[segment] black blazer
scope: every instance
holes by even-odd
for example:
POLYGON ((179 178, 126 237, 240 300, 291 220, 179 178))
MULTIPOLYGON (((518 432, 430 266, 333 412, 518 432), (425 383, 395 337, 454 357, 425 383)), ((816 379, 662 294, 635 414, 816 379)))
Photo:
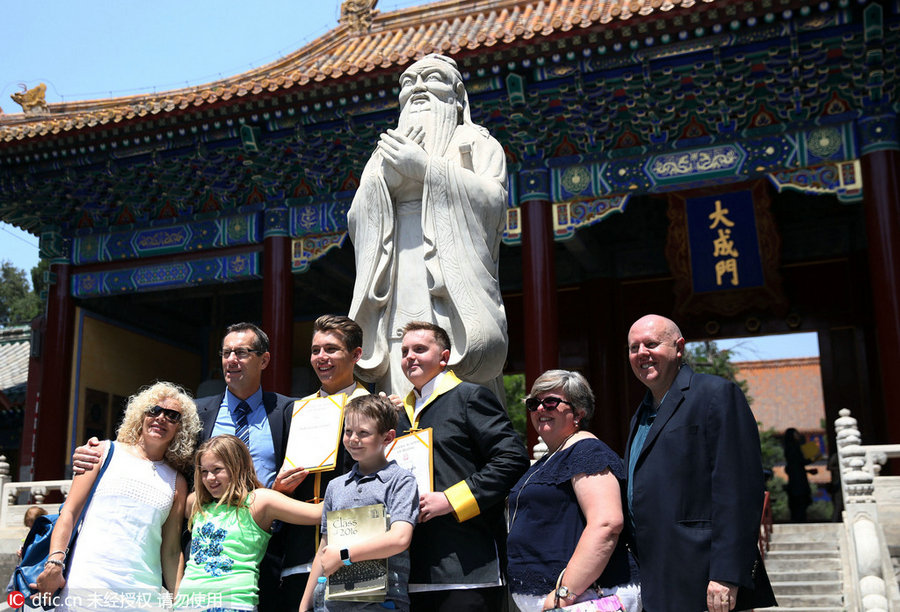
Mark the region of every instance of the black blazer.
MULTIPOLYGON (((776 605, 758 550, 758 536, 765 489, 757 424, 740 387, 720 377, 694 373, 687 364, 680 369, 651 426, 636 463, 632 486, 632 505, 635 527, 636 554, 640 565, 642 599, 647 609, 655 612, 705 610, 707 585, 712 580, 739 585, 737 610, 776 605)), ((628 467, 639 414, 633 417, 624 464, 628 467)))
MULTIPOLYGON (((480 509, 480 514, 460 523, 453 513, 434 518, 415 527, 410 549, 411 570, 408 582, 423 584, 501 584, 497 570, 498 562, 503 575, 506 569, 506 528, 504 516, 505 500, 510 489, 527 469, 529 461, 525 448, 512 426, 507 413, 494 394, 484 386, 462 382, 433 399, 421 415, 418 424, 421 429, 433 427, 433 482, 436 491, 443 491, 464 479, 480 509)), ((401 410, 397 429, 398 435, 404 435, 412 426, 405 410, 401 410)))

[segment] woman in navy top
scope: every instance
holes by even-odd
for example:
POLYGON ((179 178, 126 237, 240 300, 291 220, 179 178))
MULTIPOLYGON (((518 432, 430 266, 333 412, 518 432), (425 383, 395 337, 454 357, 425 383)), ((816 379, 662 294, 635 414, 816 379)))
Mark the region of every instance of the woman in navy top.
POLYGON ((508 575, 513 598, 522 612, 546 610, 615 594, 627 612, 641 611, 639 580, 636 566, 625 546, 623 506, 624 468, 621 459, 606 445, 585 429, 593 413, 594 396, 586 380, 577 372, 550 369, 536 380, 525 402, 533 425, 548 447, 548 452, 531 466, 511 491, 509 498, 508 575))

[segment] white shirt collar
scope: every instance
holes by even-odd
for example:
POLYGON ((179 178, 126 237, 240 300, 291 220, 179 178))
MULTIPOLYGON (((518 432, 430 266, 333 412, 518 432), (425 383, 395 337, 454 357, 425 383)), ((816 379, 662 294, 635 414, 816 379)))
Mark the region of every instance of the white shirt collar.
POLYGON ((349 397, 355 390, 357 386, 355 379, 351 385, 341 390, 334 394, 330 394, 326 392, 322 387, 317 394, 321 397, 327 397, 330 395, 335 395, 344 394, 349 397))
POLYGON ((417 418, 424 407, 433 394, 439 382, 445 374, 446 370, 443 370, 428 382, 423 385, 421 393, 413 389, 414 397, 415 395, 414 418, 417 418))

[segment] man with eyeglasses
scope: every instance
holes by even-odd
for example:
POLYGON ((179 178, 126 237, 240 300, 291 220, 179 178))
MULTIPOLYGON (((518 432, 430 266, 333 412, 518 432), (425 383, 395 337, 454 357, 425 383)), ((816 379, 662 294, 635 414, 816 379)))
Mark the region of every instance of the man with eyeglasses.
POLYGON ((404 326, 401 347, 401 368, 414 388, 405 399, 398 426, 399 435, 418 429, 433 428, 433 492, 420 493, 420 514, 410 549, 411 571, 409 581, 409 591, 412 611, 429 611, 483 610, 491 612, 505 609, 506 530, 503 505, 509 491, 529 466, 528 455, 505 410, 492 391, 483 386, 462 381, 447 368, 451 352, 450 339, 445 330, 431 322, 413 321, 404 326))
POLYGON ((632 421, 625 457, 628 514, 634 529, 635 551, 640 566, 642 603, 648 612, 699 610, 725 612, 777 605, 757 547, 765 491, 757 423, 739 386, 718 376, 696 373, 682 361, 686 343, 674 321, 657 315, 648 315, 635 322, 628 333, 629 362, 636 377, 648 390, 632 421))

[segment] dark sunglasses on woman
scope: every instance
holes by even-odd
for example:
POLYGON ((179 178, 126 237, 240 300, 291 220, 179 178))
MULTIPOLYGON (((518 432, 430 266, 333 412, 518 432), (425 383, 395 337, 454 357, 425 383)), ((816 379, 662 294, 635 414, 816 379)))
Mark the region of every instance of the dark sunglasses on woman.
POLYGON ((183 415, 179 411, 162 407, 157 405, 156 405, 147 409, 146 415, 155 418, 162 414, 166 420, 172 423, 178 423, 183 415))
POLYGON ((524 400, 525 406, 529 412, 533 412, 537 410, 539 406, 543 406, 545 410, 554 410, 558 408, 559 404, 565 404, 571 407, 572 403, 555 396, 548 396, 541 399, 534 397, 529 397, 524 400))

